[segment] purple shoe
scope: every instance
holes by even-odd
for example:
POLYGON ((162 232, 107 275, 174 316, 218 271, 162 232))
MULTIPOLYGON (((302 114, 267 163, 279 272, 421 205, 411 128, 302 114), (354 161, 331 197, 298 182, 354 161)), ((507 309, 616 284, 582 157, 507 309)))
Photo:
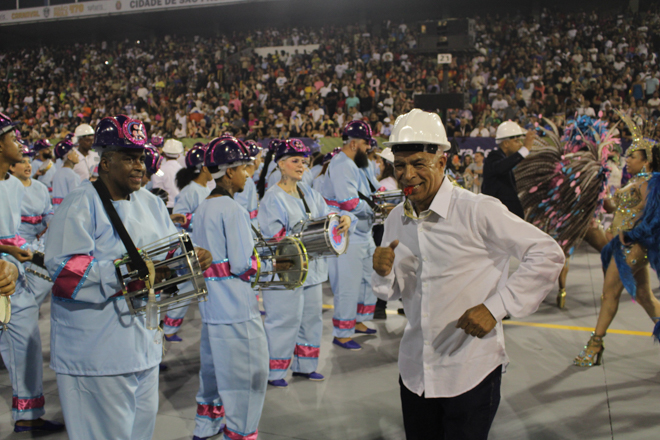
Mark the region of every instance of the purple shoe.
POLYGON ((165 340, 168 342, 174 343, 178 343, 182 342, 182 338, 175 333, 171 336, 169 336, 165 335, 165 340))
POLYGON ((322 381, 326 378, 324 376, 316 372, 308 373, 293 372, 293 377, 302 377, 312 381, 322 381))
POLYGON ((15 423, 14 432, 57 432, 65 430, 65 425, 63 424, 46 420, 43 420, 43 424, 39 426, 20 426, 15 423))
POLYGON ((163 372, 167 371, 169 367, 165 364, 164 363, 160 363, 159 366, 159 372, 163 372))
POLYGON ((285 379, 277 379, 279 380, 274 380, 270 381, 269 379, 268 384, 269 384, 275 387, 282 388, 289 386, 285 379))
POLYGON ((364 331, 355 329, 355 333, 359 334, 363 334, 372 335, 377 333, 377 331, 376 329, 366 328, 368 329, 364 331))
POLYGON ((362 349, 362 348, 358 343, 353 340, 350 340, 344 343, 341 342, 336 338, 333 339, 333 344, 337 345, 345 349, 353 351, 358 351, 362 349))

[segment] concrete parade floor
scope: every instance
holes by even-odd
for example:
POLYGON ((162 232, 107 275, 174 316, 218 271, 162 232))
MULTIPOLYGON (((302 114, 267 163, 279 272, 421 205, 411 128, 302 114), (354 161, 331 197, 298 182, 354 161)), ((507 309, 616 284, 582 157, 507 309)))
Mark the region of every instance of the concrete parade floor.
MULTIPOLYGON (((605 340, 606 348, 603 365, 590 368, 572 367, 572 360, 586 342, 596 321, 602 285, 599 255, 584 245, 572 260, 566 310, 561 311, 554 305, 555 289, 535 314, 522 320, 505 321, 507 351, 511 361, 502 382, 502 399, 489 439, 531 439, 535 440, 598 439, 634 440, 658 438, 657 421, 660 414, 660 345, 653 344, 650 334, 653 325, 643 310, 624 292, 619 312, 605 340)), ((318 383, 287 377, 290 386, 282 390, 269 387, 259 430, 259 440, 405 440, 399 398, 397 359, 398 347, 406 322, 405 317, 395 314, 400 303, 391 303, 387 320, 372 322, 379 332, 376 336, 359 336, 355 339, 363 345, 363 351, 351 352, 332 346, 332 294, 327 284, 324 289, 324 334, 318 371, 326 376, 326 381, 318 383)), ((160 405, 154 440, 191 439, 196 408, 195 397, 198 388, 200 316, 196 306, 191 307, 181 330, 182 343, 169 345, 164 360, 170 369, 160 375, 160 405)), ((44 358, 44 392, 48 419, 63 420, 54 373, 48 368, 49 350, 49 302, 45 302, 41 311, 41 324, 44 358)), ((7 372, 4 368, 0 373, 0 439, 30 438, 30 434, 14 434, 11 419, 12 390, 7 372)), ((67 439, 66 433, 34 436, 56 440, 67 439)), ((658 295, 658 279, 652 272, 654 292, 658 295)))

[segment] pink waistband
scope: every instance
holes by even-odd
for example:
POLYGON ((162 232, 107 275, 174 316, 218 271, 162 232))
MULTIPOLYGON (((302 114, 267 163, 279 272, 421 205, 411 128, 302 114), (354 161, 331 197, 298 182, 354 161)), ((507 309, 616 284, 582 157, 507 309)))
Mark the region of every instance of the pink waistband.
POLYGON ((220 263, 213 263, 204 273, 205 278, 223 278, 231 276, 230 267, 228 262, 224 262, 220 263))
POLYGON ((39 215, 35 216, 21 216, 21 221, 24 223, 34 224, 38 224, 42 222, 43 218, 43 216, 39 215))
POLYGON ((258 214, 258 210, 254 210, 249 213, 250 217, 250 219, 252 219, 256 218, 258 214))
POLYGON ((53 198, 52 200, 52 204, 54 205, 58 205, 62 203, 63 199, 64 198, 53 198))

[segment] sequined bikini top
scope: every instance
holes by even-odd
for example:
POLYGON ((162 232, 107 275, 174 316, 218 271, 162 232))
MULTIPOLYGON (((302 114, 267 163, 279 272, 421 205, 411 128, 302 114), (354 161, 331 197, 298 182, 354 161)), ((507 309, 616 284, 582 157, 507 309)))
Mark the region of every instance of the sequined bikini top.
POLYGON ((628 231, 632 229, 642 214, 644 206, 642 203, 644 200, 640 190, 640 186, 651 178, 651 173, 640 173, 629 180, 627 185, 616 192, 613 197, 613 200, 617 205, 612 224, 607 230, 612 234, 617 234, 619 230, 628 231))

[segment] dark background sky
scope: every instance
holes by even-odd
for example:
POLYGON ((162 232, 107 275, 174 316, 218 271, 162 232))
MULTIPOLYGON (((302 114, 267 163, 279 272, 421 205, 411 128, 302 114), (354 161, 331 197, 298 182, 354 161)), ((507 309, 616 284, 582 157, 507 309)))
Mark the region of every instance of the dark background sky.
MULTIPOLYGON (((383 19, 395 17, 407 22, 429 19, 492 14, 516 14, 529 15, 538 14, 543 6, 549 4, 561 11, 624 10, 628 4, 628 0, 554 0, 544 2, 539 0, 463 0, 459 2, 443 0, 278 0, 266 2, 251 1, 239 4, 144 13, 122 15, 110 17, 78 19, 8 26, 0 26, 0 50, 8 46, 46 44, 50 42, 101 41, 105 39, 157 37, 168 34, 205 35, 241 29, 251 26, 258 28, 271 25, 283 26, 358 23, 378 23, 383 19)), ((21 7, 35 7, 44 5, 44 0, 20 0, 21 7)), ((0 10, 15 7, 15 0, 0 0, 0 10)), ((649 0, 640 0, 640 10, 658 2, 649 0)), ((52 5, 72 2, 65 0, 51 0, 52 5)))

